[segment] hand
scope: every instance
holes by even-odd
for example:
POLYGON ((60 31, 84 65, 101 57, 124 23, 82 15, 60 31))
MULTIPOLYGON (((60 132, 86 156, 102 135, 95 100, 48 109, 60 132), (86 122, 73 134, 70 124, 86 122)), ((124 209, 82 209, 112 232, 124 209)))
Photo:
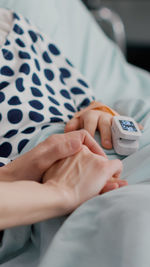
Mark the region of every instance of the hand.
MULTIPOLYGON (((65 127, 65 132, 68 132, 83 128, 89 132, 92 137, 94 137, 96 129, 97 130, 99 130, 101 138, 101 143, 104 148, 108 149, 112 149, 112 140, 111 127, 112 123, 113 115, 110 114, 106 112, 97 110, 87 110, 78 118, 73 118, 69 121, 68 122, 65 127)), ((138 124, 140 130, 144 129, 143 128, 141 124, 138 124)))
POLYGON ((64 211, 59 215, 70 213, 75 209, 81 204, 91 198, 100 194, 106 183, 113 177, 119 177, 122 170, 122 164, 120 160, 111 160, 111 161, 104 157, 93 153, 85 146, 83 146, 82 150, 74 155, 65 159, 61 160, 57 162, 44 174, 43 178, 43 182, 46 186, 55 188, 55 190, 62 197, 62 201, 64 204, 64 211))
POLYGON ((5 166, 0 168, 0 181, 10 181, 27 180, 40 181, 43 174, 50 166, 59 160, 67 157, 73 155, 81 150, 83 144, 89 148, 92 152, 106 157, 106 156, 101 147, 97 143, 90 135, 87 131, 83 130, 73 132, 64 134, 55 134, 49 137, 34 148, 5 166))
POLYGON ((111 191, 124 186, 128 185, 128 182, 125 180, 120 179, 116 177, 114 179, 114 177, 110 179, 106 184, 100 193, 101 194, 111 191))
POLYGON ((112 148, 111 129, 112 120, 113 116, 110 114, 106 112, 97 110, 89 110, 85 112, 78 118, 74 118, 67 122, 65 129, 65 132, 68 132, 83 128, 86 130, 94 137, 95 133, 96 130, 98 129, 100 133, 101 139, 101 143, 103 147, 107 149, 111 149, 112 148))

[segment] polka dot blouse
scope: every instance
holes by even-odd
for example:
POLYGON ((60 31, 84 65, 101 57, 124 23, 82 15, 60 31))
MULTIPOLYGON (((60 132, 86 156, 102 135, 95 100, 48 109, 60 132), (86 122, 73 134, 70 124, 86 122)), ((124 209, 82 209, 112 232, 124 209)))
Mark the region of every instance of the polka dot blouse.
POLYGON ((35 26, 32 26, 29 21, 25 19, 20 15, 13 13, 13 22, 12 29, 7 36, 5 43, 0 48, 0 166, 17 157, 29 140, 40 131, 46 127, 50 127, 53 123, 66 122, 73 116, 75 112, 88 105, 94 98, 91 90, 83 77, 71 63, 67 58, 65 58, 55 44, 46 36, 39 33, 35 26))

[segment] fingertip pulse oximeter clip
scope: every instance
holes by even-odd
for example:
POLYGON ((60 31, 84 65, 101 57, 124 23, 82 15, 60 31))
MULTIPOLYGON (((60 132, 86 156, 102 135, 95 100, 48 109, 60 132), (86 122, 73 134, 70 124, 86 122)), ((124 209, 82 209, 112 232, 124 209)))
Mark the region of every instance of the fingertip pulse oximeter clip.
POLYGON ((112 134, 112 140, 114 149, 117 154, 126 156, 131 154, 137 151, 139 147, 139 139, 141 135, 141 132, 138 126, 138 125, 133 118, 124 116, 114 116, 112 122, 112 128, 111 126, 112 134))

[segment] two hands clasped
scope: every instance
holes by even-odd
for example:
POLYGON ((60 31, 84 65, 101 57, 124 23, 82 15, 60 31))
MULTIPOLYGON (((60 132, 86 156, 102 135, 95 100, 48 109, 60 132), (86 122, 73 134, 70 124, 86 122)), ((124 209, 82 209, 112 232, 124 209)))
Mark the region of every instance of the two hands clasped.
POLYGON ((92 110, 85 113, 78 119, 73 119, 66 125, 64 134, 56 134, 49 137, 31 150, 5 166, 0 168, 0 214, 1 218, 0 225, 0 229, 3 229, 19 225, 32 224, 47 219, 71 213, 75 209, 84 202, 98 195, 123 186, 127 185, 127 181, 119 179, 122 169, 122 164, 120 160, 109 160, 103 150, 93 138, 96 128, 100 131, 103 147, 108 148, 112 148, 111 139, 111 132, 110 128, 112 119, 112 116, 102 111, 92 110))

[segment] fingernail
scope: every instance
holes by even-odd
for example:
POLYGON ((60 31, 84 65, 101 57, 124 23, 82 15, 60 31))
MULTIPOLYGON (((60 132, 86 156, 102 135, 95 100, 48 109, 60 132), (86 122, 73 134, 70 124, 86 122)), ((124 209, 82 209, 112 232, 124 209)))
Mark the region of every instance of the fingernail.
POLYGON ((110 141, 109 140, 105 140, 105 142, 104 140, 105 146, 110 147, 112 147, 112 145, 110 141))

